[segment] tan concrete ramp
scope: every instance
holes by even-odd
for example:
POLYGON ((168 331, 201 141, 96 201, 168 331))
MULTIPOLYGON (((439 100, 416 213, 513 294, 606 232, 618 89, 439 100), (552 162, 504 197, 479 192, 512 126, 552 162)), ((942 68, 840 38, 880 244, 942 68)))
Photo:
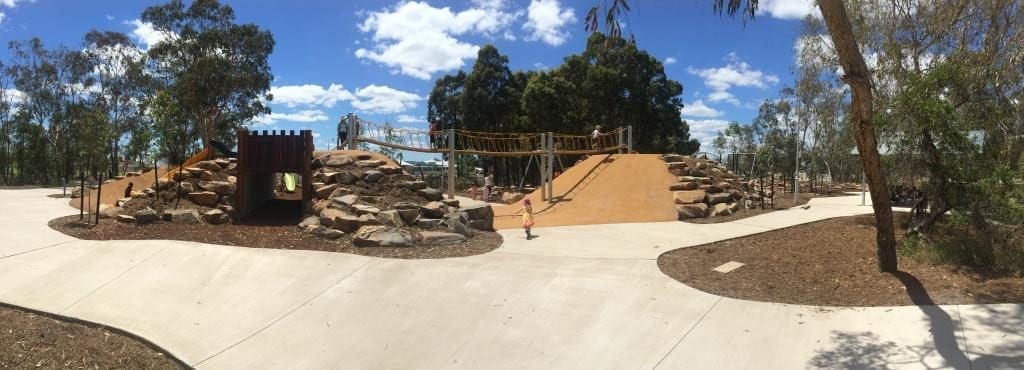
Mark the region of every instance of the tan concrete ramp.
MULTIPOLYGON (((595 155, 568 169, 553 181, 554 197, 551 202, 542 201, 540 190, 527 196, 533 203, 536 227, 643 222, 672 221, 678 219, 669 187, 677 181, 668 170, 658 154, 623 154, 619 155, 595 155)), ((521 207, 521 203, 505 206, 495 206, 495 228, 508 229, 521 227, 521 218, 513 214, 521 207)))

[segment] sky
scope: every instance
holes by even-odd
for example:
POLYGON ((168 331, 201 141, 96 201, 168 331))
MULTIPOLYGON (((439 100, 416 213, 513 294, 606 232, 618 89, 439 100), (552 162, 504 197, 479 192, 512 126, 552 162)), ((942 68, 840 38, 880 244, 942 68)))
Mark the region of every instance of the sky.
MULTIPOLYGON (((427 96, 437 78, 472 68, 479 47, 489 43, 508 56, 512 70, 550 69, 561 64, 563 57, 583 51, 587 35, 583 23, 587 10, 600 0, 580 0, 348 1, 220 0, 235 9, 237 23, 253 23, 272 32, 276 44, 269 63, 274 74, 272 112, 251 122, 256 129, 313 130, 318 150, 333 145, 338 118, 350 112, 372 122, 390 121, 396 127, 426 129, 427 96)), ((631 0, 632 10, 624 22, 624 32, 634 33, 639 47, 663 62, 669 77, 684 84, 682 117, 689 123, 692 136, 702 142, 702 151, 710 151, 710 140, 731 121, 750 122, 763 99, 775 97, 780 88, 793 83, 794 44, 800 29, 801 19, 813 11, 813 0, 762 0, 757 19, 747 22, 714 15, 711 0, 631 0)), ((38 36, 49 46, 82 47, 82 37, 91 29, 118 31, 130 35, 143 50, 163 36, 138 19, 145 8, 162 2, 143 0, 0 0, 0 41, 23 40, 38 36)), ((425 159, 430 156, 408 153, 406 159, 425 159)), ((8 49, 1 48, 0 59, 8 59, 8 49)))

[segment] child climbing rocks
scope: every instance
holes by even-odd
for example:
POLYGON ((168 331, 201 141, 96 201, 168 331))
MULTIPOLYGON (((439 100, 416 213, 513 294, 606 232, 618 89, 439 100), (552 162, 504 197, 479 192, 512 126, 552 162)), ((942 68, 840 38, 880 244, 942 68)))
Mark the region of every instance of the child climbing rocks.
POLYGON ((530 240, 532 236, 531 233, 531 229, 534 224, 532 213, 532 205, 530 199, 523 199, 523 207, 516 213, 521 213, 522 215, 523 228, 525 229, 526 237, 527 240, 530 240))

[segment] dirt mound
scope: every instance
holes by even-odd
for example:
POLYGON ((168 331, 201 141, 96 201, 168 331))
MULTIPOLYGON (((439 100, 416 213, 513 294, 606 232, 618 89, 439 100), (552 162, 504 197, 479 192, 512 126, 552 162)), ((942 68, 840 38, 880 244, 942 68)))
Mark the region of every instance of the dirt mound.
MULTIPOLYGON (((595 224, 676 221, 677 216, 672 193, 668 188, 678 180, 666 168, 665 163, 658 154, 593 155, 567 170, 553 181, 554 196, 551 202, 543 201, 539 189, 526 197, 533 203, 535 221, 539 227, 595 224)), ((506 206, 500 205, 495 206, 495 227, 499 229, 521 228, 521 218, 513 214, 521 207, 521 203, 506 206)))

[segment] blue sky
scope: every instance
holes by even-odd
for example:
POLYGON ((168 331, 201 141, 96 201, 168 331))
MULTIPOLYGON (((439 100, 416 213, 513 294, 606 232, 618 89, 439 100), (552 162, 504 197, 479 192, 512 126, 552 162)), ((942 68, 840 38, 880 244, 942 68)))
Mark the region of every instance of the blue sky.
MULTIPOLYGON (((317 146, 324 149, 334 136, 334 126, 340 116, 350 111, 374 122, 390 121, 398 127, 425 128, 426 99, 436 77, 472 68, 478 46, 491 42, 509 58, 512 70, 558 67, 564 56, 582 51, 587 36, 582 25, 587 9, 598 0, 488 0, 404 2, 400 1, 321 1, 221 0, 234 8, 239 23, 255 23, 272 32, 277 43, 270 62, 275 76, 273 114, 254 123, 261 129, 312 129, 318 134, 317 146)), ((800 28, 800 19, 812 10, 812 0, 762 0, 760 17, 744 26, 740 21, 713 15, 711 0, 635 1, 626 26, 636 35, 638 45, 665 63, 668 76, 684 84, 682 116, 690 123, 693 135, 705 143, 729 121, 749 122, 756 115, 756 104, 775 96, 780 87, 792 83, 793 46, 800 28)), ((120 31, 132 36, 143 50, 161 36, 137 20, 144 8, 159 1, 100 0, 94 1, 50 0, 0 0, 0 39, 4 42, 38 36, 48 45, 62 44, 80 48, 82 36, 91 29, 120 31)), ((7 49, 2 49, 0 58, 7 59, 7 49)))

